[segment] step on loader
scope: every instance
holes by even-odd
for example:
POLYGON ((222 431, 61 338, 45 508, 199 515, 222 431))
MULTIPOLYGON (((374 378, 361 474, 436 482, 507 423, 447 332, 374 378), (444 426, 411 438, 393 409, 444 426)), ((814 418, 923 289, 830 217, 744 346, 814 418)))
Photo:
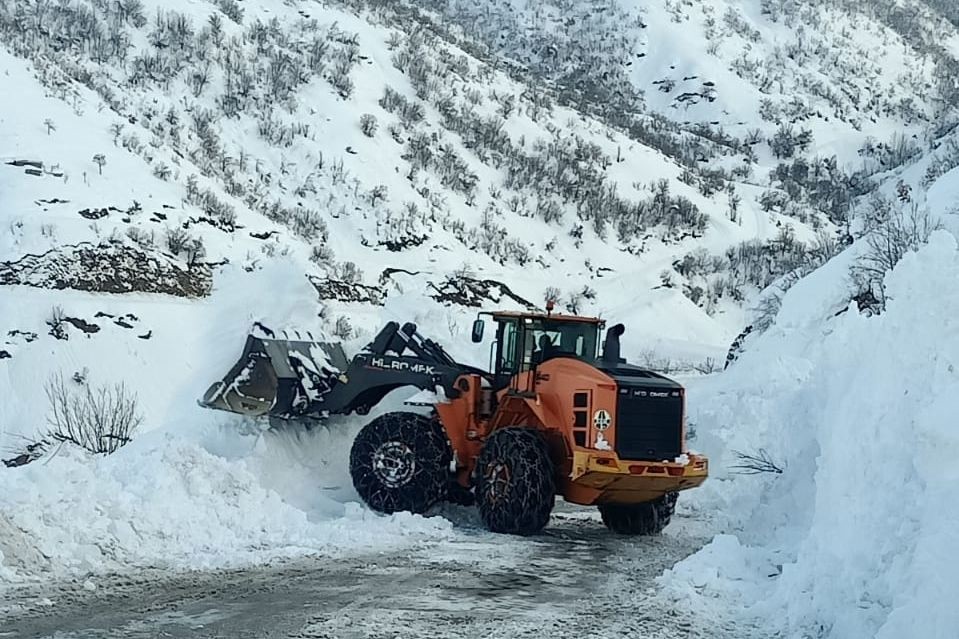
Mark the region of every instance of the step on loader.
POLYGON ((261 329, 248 338, 240 361, 200 400, 203 406, 254 416, 321 419, 336 414, 365 414, 395 388, 412 387, 436 393, 431 414, 408 411, 390 412, 372 420, 357 434, 350 455, 350 473, 357 492, 372 509, 385 513, 404 511, 422 513, 443 500, 476 504, 489 530, 524 535, 538 533, 548 522, 557 495, 572 503, 597 506, 606 526, 619 534, 634 535, 657 534, 669 523, 679 491, 699 486, 708 477, 708 459, 685 450, 684 387, 663 375, 626 363, 620 356, 621 323, 608 329, 600 352, 604 322, 597 318, 555 314, 548 306, 546 313, 506 311, 480 314, 472 326, 472 341, 483 342, 487 317, 496 325, 490 348, 490 371, 457 363, 440 345, 419 335, 415 325, 389 322, 369 345, 349 361, 339 345, 286 336, 281 340, 261 329))

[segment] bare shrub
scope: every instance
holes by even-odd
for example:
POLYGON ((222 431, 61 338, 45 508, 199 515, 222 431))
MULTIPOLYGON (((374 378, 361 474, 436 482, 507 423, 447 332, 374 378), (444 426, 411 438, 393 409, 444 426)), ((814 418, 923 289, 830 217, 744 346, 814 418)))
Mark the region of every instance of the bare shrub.
POLYGON ((313 245, 311 248, 311 252, 309 258, 311 262, 321 265, 326 264, 332 261, 334 257, 333 251, 325 244, 320 245, 313 245))
POLYGON ((70 338, 66 327, 66 317, 62 307, 57 305, 52 308, 50 317, 45 322, 50 328, 49 334, 59 340, 66 340, 70 338))
POLYGON ((731 473, 736 474, 752 475, 768 473, 775 474, 783 474, 784 470, 783 465, 773 460, 766 450, 761 448, 756 453, 752 454, 745 453, 738 451, 733 451, 737 458, 739 463, 730 467, 731 473))
POLYGON ((378 125, 376 117, 372 114, 366 113, 361 116, 360 121, 360 126, 362 133, 368 137, 373 137, 377 131, 378 125))
POLYGON ((693 364, 693 368, 698 372, 705 375, 708 375, 719 371, 720 367, 718 361, 712 357, 708 357, 701 362, 693 364))
POLYGON ((186 230, 181 227, 168 228, 165 234, 166 245, 171 254, 177 256, 181 253, 186 251, 191 241, 191 236, 186 230))
POLYGON ((890 209, 888 218, 874 228, 865 238, 867 249, 852 266, 850 275, 860 294, 871 293, 879 303, 879 311, 885 308, 886 298, 884 282, 885 274, 893 269, 908 252, 916 250, 927 241, 932 232, 940 228, 940 223, 932 217, 929 211, 913 202, 907 211, 897 208, 890 209))
POLYGON ((334 276, 341 281, 352 284, 361 282, 363 278, 363 272, 353 261, 346 261, 334 267, 334 276))
POLYGON ((341 316, 337 318, 332 334, 342 340, 348 340, 353 334, 353 328, 349 320, 346 316, 341 316))
POLYGON ((172 169, 168 165, 163 162, 159 162, 154 166, 153 171, 153 175, 158 178, 164 181, 168 181, 172 174, 172 169))
POLYGON ((127 228, 126 233, 127 237, 139 247, 146 250, 155 247, 155 237, 152 231, 147 231, 139 227, 132 226, 127 228))
POLYGON ((556 304, 560 302, 561 292, 559 288, 554 286, 548 286, 544 293, 544 299, 547 304, 556 304))
POLYGON ((216 4, 221 11, 230 19, 237 24, 241 24, 243 20, 244 9, 234 0, 217 0, 216 4))
POLYGON ((48 421, 50 428, 48 437, 53 441, 72 443, 94 454, 111 454, 130 441, 132 436, 142 422, 136 395, 127 389, 123 382, 110 386, 93 387, 88 383, 68 384, 61 372, 48 379, 45 389, 50 406, 48 421))

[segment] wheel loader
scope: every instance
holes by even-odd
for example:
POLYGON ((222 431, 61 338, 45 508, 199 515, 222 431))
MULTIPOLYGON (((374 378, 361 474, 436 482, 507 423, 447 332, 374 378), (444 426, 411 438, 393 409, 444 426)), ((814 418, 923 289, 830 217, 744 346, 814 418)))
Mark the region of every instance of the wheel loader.
POLYGON ((472 341, 483 342, 487 320, 495 324, 488 371, 458 363, 436 342, 422 337, 413 324, 388 323, 367 347, 349 361, 339 344, 317 342, 301 336, 278 338, 263 327, 248 337, 241 359, 200 401, 203 406, 249 415, 285 419, 319 419, 338 414, 366 414, 390 392, 401 387, 418 387, 431 397, 428 415, 414 410, 385 413, 366 424, 354 439, 350 455, 350 473, 357 492, 372 509, 385 513, 404 511, 422 513, 443 500, 476 504, 485 524, 491 531, 523 535, 536 534, 547 524, 557 495, 575 504, 596 505, 606 526, 617 534, 636 535, 659 533, 670 520, 679 491, 699 486, 708 476, 708 460, 685 449, 684 387, 663 375, 626 363, 620 356, 621 323, 608 329, 600 350, 605 321, 596 318, 554 314, 549 306, 545 312, 482 312, 472 326, 472 341))

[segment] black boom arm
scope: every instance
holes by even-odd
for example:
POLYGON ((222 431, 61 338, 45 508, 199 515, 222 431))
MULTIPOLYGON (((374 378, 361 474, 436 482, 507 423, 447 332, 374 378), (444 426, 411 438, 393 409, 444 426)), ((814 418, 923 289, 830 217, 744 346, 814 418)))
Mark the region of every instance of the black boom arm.
POLYGON ((438 344, 419 335, 415 323, 406 323, 402 327, 396 322, 389 322, 363 351, 356 355, 332 389, 310 407, 310 412, 317 414, 342 414, 354 412, 365 414, 391 391, 404 386, 411 386, 425 390, 432 391, 440 386, 449 398, 458 395, 453 383, 462 374, 476 371, 470 367, 459 364, 438 344))

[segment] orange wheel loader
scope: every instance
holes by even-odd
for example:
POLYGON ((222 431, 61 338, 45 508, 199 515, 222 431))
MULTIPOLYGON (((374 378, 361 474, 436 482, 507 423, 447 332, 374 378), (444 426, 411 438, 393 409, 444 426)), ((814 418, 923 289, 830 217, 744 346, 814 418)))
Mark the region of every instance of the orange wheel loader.
POLYGON ((388 413, 371 420, 358 434, 350 452, 350 471, 357 493, 371 508, 386 513, 405 511, 420 513, 445 500, 476 504, 484 522, 491 531, 523 535, 536 534, 547 524, 557 496, 575 504, 596 505, 606 526, 619 534, 638 535, 659 533, 670 520, 679 491, 699 486, 708 475, 708 459, 685 450, 684 387, 667 377, 626 363, 620 356, 621 323, 608 329, 600 352, 604 322, 596 318, 555 314, 547 312, 482 312, 473 325, 472 341, 483 342, 487 316, 496 324, 488 371, 459 364, 438 344, 419 335, 414 325, 389 323, 365 349, 348 361, 339 345, 273 335, 265 328, 248 338, 243 356, 223 380, 211 387, 201 402, 205 406, 250 415, 267 415, 276 419, 316 419, 335 414, 366 413, 393 389, 408 386, 435 393, 428 415, 413 410, 388 413))

